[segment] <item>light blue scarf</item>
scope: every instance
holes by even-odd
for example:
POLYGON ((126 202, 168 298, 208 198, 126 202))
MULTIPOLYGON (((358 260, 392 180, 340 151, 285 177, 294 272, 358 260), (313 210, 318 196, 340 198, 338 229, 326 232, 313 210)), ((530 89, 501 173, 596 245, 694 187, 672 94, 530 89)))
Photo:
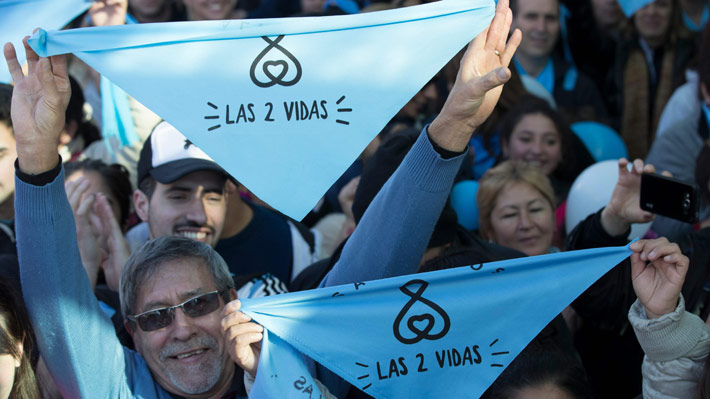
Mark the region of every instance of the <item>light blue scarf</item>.
POLYGON ((495 11, 494 0, 449 0, 388 11, 332 17, 188 22, 113 26, 52 32, 40 31, 31 38, 31 45, 41 55, 73 53, 127 93, 174 126, 259 197, 282 212, 300 220, 397 112, 461 49, 490 23, 495 11))
POLYGON ((579 295, 614 266, 630 255, 629 247, 614 247, 559 253, 463 267, 459 268, 255 299, 242 299, 242 310, 267 329, 251 398, 318 398, 319 392, 300 352, 336 373, 350 383, 376 398, 477 398, 548 323, 579 295))

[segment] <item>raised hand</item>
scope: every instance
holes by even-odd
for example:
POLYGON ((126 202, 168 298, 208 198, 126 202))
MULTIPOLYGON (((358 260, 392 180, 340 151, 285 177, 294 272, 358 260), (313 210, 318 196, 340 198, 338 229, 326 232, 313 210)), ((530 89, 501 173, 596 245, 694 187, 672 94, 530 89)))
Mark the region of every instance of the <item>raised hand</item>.
POLYGON ((89 9, 88 12, 93 26, 123 25, 125 23, 128 5, 127 0, 96 0, 89 9))
POLYGON ((665 237, 653 240, 640 240, 631 244, 630 248, 633 252, 631 256, 632 278, 633 287, 639 300, 642 304, 649 319, 657 318, 675 310, 689 265, 689 259, 682 254, 677 244, 668 242, 665 237))
POLYGON ((97 216, 92 220, 94 229, 100 232, 101 240, 101 268, 103 269, 107 285, 113 292, 118 292, 122 269, 130 256, 130 249, 126 240, 106 197, 103 193, 97 193, 96 200, 93 205, 92 214, 97 216))
POLYGON ((430 137, 442 148, 453 151, 463 151, 475 129, 487 119, 498 101, 503 85, 512 76, 508 66, 521 40, 522 34, 517 28, 509 40, 508 38, 513 12, 509 9, 508 0, 498 1, 495 15, 489 27, 476 37, 470 44, 462 59, 455 83, 439 116, 434 120, 429 128, 430 137))
POLYGON ((611 199, 602 212, 601 219, 602 225, 606 232, 613 236, 622 234, 628 230, 632 223, 644 223, 653 220, 655 214, 640 209, 640 189, 641 175, 644 173, 655 173, 655 167, 650 164, 645 164, 641 159, 636 159, 633 164, 630 172, 627 167, 628 161, 622 157, 618 162, 618 178, 611 199))
POLYGON ((66 182, 65 187, 70 205, 73 211, 77 234, 77 241, 79 248, 82 263, 93 288, 95 288, 99 268, 102 261, 101 238, 95 227, 96 220, 91 221, 97 217, 91 212, 95 201, 95 195, 85 195, 89 186, 89 181, 82 177, 73 181, 66 182))
POLYGON ((16 141, 19 166, 22 171, 29 174, 38 174, 52 169, 57 165, 59 136, 65 124, 65 112, 71 93, 67 69, 66 55, 60 55, 47 58, 40 57, 28 46, 27 37, 23 39, 28 65, 28 76, 24 75, 12 43, 5 43, 4 53, 14 84, 11 108, 11 114, 16 141))
POLYGON ((261 348, 261 341, 263 338, 263 327, 255 323, 251 322, 251 318, 239 310, 241 307, 241 303, 238 299, 228 303, 223 310, 223 317, 221 323, 223 334, 231 359, 241 368, 253 376, 256 376, 261 348))

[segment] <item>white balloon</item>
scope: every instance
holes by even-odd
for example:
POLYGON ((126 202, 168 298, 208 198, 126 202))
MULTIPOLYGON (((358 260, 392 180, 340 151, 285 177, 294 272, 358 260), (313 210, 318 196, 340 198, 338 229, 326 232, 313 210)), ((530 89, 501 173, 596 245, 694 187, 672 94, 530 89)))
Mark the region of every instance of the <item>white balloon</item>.
MULTIPOLYGON (((574 227, 588 216, 596 212, 608 204, 611 197, 615 185, 618 178, 618 160, 608 160, 593 164, 584 170, 577 178, 574 182, 568 194, 565 215, 565 227, 567 232, 571 232, 574 227)), ((641 237, 646 234, 653 222, 633 224, 629 236, 630 239, 641 237)))

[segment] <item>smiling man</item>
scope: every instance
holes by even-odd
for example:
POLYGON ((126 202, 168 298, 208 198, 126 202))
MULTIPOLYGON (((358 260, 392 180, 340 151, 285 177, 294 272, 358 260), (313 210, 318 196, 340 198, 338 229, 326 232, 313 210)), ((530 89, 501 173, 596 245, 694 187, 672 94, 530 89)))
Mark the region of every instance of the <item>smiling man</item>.
POLYGON ((605 119, 608 115, 601 96, 591 79, 577 70, 575 66, 563 57, 560 51, 555 51, 560 39, 560 5, 558 0, 511 0, 511 8, 515 14, 511 28, 519 28, 523 35, 520 46, 514 58, 514 71, 521 75, 528 75, 538 81, 554 98, 559 111, 567 116, 573 121, 592 119, 592 120, 605 119))
POLYGON ((168 235, 185 237, 205 243, 213 247, 218 243, 224 225, 227 209, 227 195, 225 187, 228 176, 226 172, 206 154, 189 141, 171 125, 162 121, 153 131, 142 149, 138 164, 138 175, 139 189, 135 191, 133 196, 136 212, 143 221, 147 222, 151 239, 168 235))

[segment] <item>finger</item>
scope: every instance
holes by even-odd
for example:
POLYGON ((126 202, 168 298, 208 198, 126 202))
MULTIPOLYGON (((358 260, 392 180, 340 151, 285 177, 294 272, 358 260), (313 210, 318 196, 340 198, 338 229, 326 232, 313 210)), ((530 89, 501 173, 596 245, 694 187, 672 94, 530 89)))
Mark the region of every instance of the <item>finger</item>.
POLYGON ((263 334, 260 332, 253 332, 249 333, 244 333, 232 339, 234 342, 237 349, 241 348, 245 348, 257 343, 261 342, 263 338, 263 334))
POLYGON ((33 73, 36 69, 37 64, 40 58, 37 54, 31 47, 28 42, 29 36, 25 36, 22 41, 25 50, 28 67, 28 72, 33 73))
POLYGON ((104 233, 108 236, 122 235, 122 233, 112 209, 108 202, 107 197, 102 193, 97 193, 96 210, 97 214, 105 221, 104 226, 104 233))
POLYGON ((512 12, 509 8, 506 15, 504 27, 503 32, 500 36, 499 41, 495 49, 502 53, 506 47, 506 43, 510 31, 510 27, 512 23, 512 12))
POLYGON ((633 280, 644 271, 646 266, 646 261, 641 258, 641 254, 637 252, 633 252, 630 257, 631 269, 631 275, 633 280))
POLYGON ((644 245, 647 240, 638 240, 630 244, 629 248, 634 252, 641 252, 643 249, 644 245))
MULTIPOLYGON (((42 57, 37 63, 37 71, 38 77, 42 85, 43 90, 45 90, 47 94, 47 98, 51 103, 55 100, 60 98, 58 88, 53 74, 51 68, 51 63, 49 59, 42 57)), ((61 109, 62 113, 65 111, 61 109)))
POLYGON ((490 25, 486 36, 486 40, 484 48, 488 51, 494 51, 498 45, 501 35, 507 35, 507 32, 503 33, 503 30, 505 25, 508 8, 508 0, 503 1, 499 1, 497 5, 494 17, 490 25))
POLYGON ((511 74, 510 70, 506 67, 501 67, 493 70, 489 72, 476 82, 476 84, 480 93, 485 93, 507 82, 510 78, 511 74))
POLYGON ((85 218, 91 209, 95 199, 95 195, 87 195, 82 198, 76 213, 79 218, 85 218))
POLYGON ((659 237, 661 238, 646 240, 641 240, 644 242, 643 247, 641 251, 641 256, 643 260, 648 260, 650 254, 657 248, 668 243, 667 239, 663 237, 659 237))
POLYGON ((96 213, 96 205, 98 201, 98 197, 93 203, 92 211, 88 213, 89 219, 90 224, 94 232, 100 239, 100 246, 105 249, 106 245, 106 238, 104 232, 103 221, 101 217, 96 213))
POLYGON ((673 177, 672 173, 668 171, 664 171, 660 174, 667 177, 673 177))
POLYGON ((643 173, 656 173, 656 170, 654 165, 652 164, 645 164, 643 168, 643 173))
POLYGON ((654 220, 655 218, 655 214, 647 211, 642 211, 641 217, 642 219, 642 221, 636 223, 646 223, 654 220))
POLYGON ((675 243, 663 242, 658 245, 650 249, 648 256, 650 261, 654 261, 664 257, 675 253, 680 254, 681 252, 679 246, 675 243))
POLYGON ((644 173, 643 172, 644 164, 643 160, 639 159, 635 159, 633 162, 633 171, 634 171, 638 174, 644 173))
MULTIPOLYGON (((232 326, 225 330, 225 334, 224 335, 226 339, 239 341, 242 335, 243 336, 251 334, 259 334, 263 332, 263 326, 256 323, 251 322, 249 323, 244 323, 232 326)), ((248 342, 249 344, 254 342, 248 342)))
POLYGON ((56 76, 66 79, 68 79, 68 74, 67 59, 66 54, 62 54, 49 57, 51 64, 52 68, 52 73, 56 76))
POLYGON ((221 324, 223 329, 225 330, 233 326, 250 322, 252 319, 247 315, 240 311, 235 311, 230 313, 224 314, 221 320, 221 324))
POLYGON ((24 74, 21 67, 20 63, 18 62, 16 52, 13 44, 8 42, 4 46, 3 50, 9 71, 13 80, 16 84, 24 78, 24 74))
POLYGON ((74 212, 76 212, 82 198, 88 189, 89 183, 87 179, 81 177, 74 181, 66 183, 68 198, 70 204, 74 212))
POLYGON ((520 44, 522 38, 522 34, 519 29, 515 29, 509 40, 507 45, 501 56, 501 64, 507 67, 510 63, 517 49, 520 44))
POLYGON ((618 162, 618 166, 620 169, 623 168, 627 168, 628 166, 629 161, 625 158, 621 157, 623 158, 619 158, 618 162))
POLYGON ((225 305, 225 307, 223 311, 223 314, 231 313, 240 309, 241 307, 241 301, 237 299, 236 299, 232 301, 231 301, 225 305))
POLYGON ((689 258, 681 253, 679 252, 674 252, 674 253, 664 256, 663 261, 670 264, 674 264, 677 267, 688 267, 689 263, 689 258))

